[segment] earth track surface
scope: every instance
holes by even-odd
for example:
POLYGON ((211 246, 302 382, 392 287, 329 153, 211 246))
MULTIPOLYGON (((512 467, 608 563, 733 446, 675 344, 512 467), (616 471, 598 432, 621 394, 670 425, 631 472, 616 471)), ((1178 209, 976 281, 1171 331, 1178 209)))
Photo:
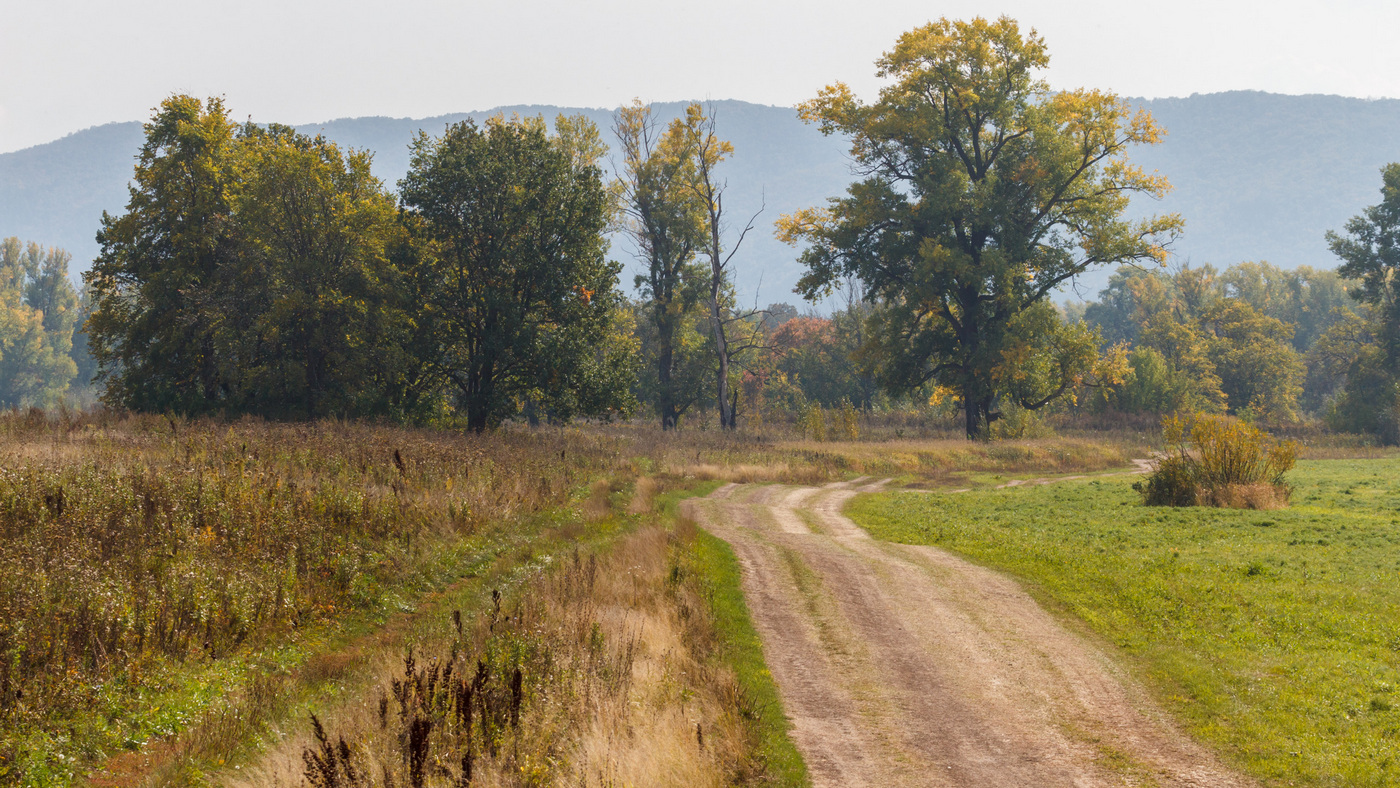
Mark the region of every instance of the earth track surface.
POLYGON ((1177 730, 1143 692, 1097 648, 1061 625, 1010 579, 935 548, 891 544, 874 540, 840 512, 855 492, 880 488, 858 480, 819 488, 724 485, 707 498, 686 502, 688 516, 732 545, 742 565, 744 592, 799 749, 817 786, 951 786, 1025 787, 1153 785, 1221 788, 1255 785, 1221 766, 1214 757, 1177 730))

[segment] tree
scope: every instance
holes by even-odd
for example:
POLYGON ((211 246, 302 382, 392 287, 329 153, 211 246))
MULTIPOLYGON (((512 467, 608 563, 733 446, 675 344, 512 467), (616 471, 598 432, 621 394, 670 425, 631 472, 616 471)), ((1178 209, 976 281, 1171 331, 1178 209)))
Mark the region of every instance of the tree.
POLYGON ((33 242, 25 244, 13 236, 0 243, 0 407, 48 406, 59 402, 78 371, 71 357, 72 339, 77 319, 77 298, 67 276, 68 252, 55 248, 46 249, 33 242))
POLYGON ((109 401, 134 409, 191 413, 253 413, 274 417, 349 417, 397 413, 392 388, 400 361, 400 336, 407 321, 389 254, 401 234, 394 199, 370 173, 370 156, 279 126, 233 125, 219 100, 175 96, 163 102, 147 128, 125 214, 103 216, 102 250, 87 278, 90 299, 89 340, 109 401))
POLYGON ((439 139, 421 133, 412 146, 411 168, 400 186, 404 205, 416 216, 430 245, 415 272, 426 300, 421 319, 430 322, 435 343, 431 364, 453 389, 466 414, 467 428, 479 432, 520 411, 527 400, 549 407, 600 415, 626 408, 632 367, 609 368, 601 351, 621 306, 616 284, 619 267, 604 258, 611 205, 596 163, 600 151, 596 130, 583 119, 560 119, 551 138, 542 119, 508 120, 497 116, 480 127, 470 120, 450 126, 439 139))
POLYGON ((1240 413, 1247 409, 1274 422, 1297 421, 1297 402, 1301 393, 1305 367, 1299 354, 1292 346, 1293 327, 1279 320, 1262 314, 1240 298, 1224 298, 1210 305, 1199 318, 1211 339, 1208 352, 1216 370, 1231 413, 1240 413))
POLYGON ((713 110, 708 112, 697 102, 687 106, 684 117, 673 121, 670 132, 678 137, 687 154, 683 177, 693 196, 700 204, 703 233, 702 252, 709 261, 708 304, 717 365, 716 374, 716 398, 722 429, 737 429, 737 388, 731 398, 730 383, 730 366, 740 354, 755 347, 752 342, 734 342, 730 334, 731 324, 748 319, 752 314, 735 315, 730 306, 732 300, 731 263, 758 214, 754 215, 729 246, 723 241, 725 218, 723 200, 726 184, 717 178, 716 167, 734 152, 732 145, 718 137, 713 110))
POLYGON ((1345 235, 1329 231, 1327 237, 1331 249, 1343 262, 1337 273, 1360 281, 1360 286, 1350 291, 1366 308, 1366 317, 1338 323, 1318 344, 1324 345, 1334 368, 1347 368, 1346 383, 1330 418, 1335 427, 1373 433, 1388 443, 1400 443, 1400 162, 1383 167, 1382 201, 1347 222, 1345 235))
POLYGON ((230 390, 228 409, 309 418, 392 413, 393 376, 401 361, 397 358, 407 316, 399 294, 399 273, 388 257, 401 232, 395 200, 370 172, 370 154, 363 151, 342 152, 334 143, 275 124, 265 129, 249 124, 240 131, 231 209, 239 232, 237 252, 222 265, 216 302, 220 304, 216 345, 230 390))
POLYGON ((1347 222, 1345 236, 1328 230, 1327 237, 1331 251, 1344 261, 1337 271, 1340 275, 1360 281, 1360 287, 1351 292, 1356 299, 1370 306, 1378 323, 1377 335, 1390 370, 1400 369, 1400 163, 1392 163, 1383 167, 1382 201, 1347 222))
POLYGON ((687 141, 675 125, 660 134, 650 106, 636 102, 616 112, 613 131, 621 146, 623 159, 619 180, 615 182, 626 230, 633 242, 638 257, 646 266, 646 273, 636 276, 635 283, 642 295, 650 342, 645 343, 657 378, 652 399, 664 430, 674 429, 680 416, 699 398, 691 382, 693 354, 684 353, 682 339, 701 300, 703 274, 695 260, 696 250, 705 244, 701 205, 685 180, 689 154, 687 141))
MULTIPOLYGON (((779 233, 791 242, 807 242, 801 290, 811 299, 827 292, 849 274, 861 279, 870 299, 882 303, 883 326, 875 335, 884 364, 882 376, 890 387, 908 390, 930 381, 960 392, 969 437, 983 436, 1011 388, 1003 354, 1010 344, 1044 345, 1042 338, 1014 336, 1016 330, 1035 330, 1046 321, 1019 321, 1022 315, 1064 283, 1098 265, 1164 260, 1164 247, 1181 227, 1180 218, 1169 215, 1133 222, 1121 218, 1131 194, 1163 195, 1169 186, 1163 178, 1146 174, 1125 159, 1130 145, 1157 143, 1162 133, 1150 117, 1110 94, 1086 90, 1052 92, 1034 73, 1048 64, 1045 44, 1033 31, 1023 37, 1013 19, 937 22, 907 33, 878 62, 878 75, 892 79, 875 104, 865 105, 839 82, 800 107, 802 116, 829 134, 849 134, 854 158, 865 178, 822 210, 809 209, 783 218, 779 233)), ((1074 365, 1060 368, 1061 379, 1048 389, 1062 392, 1089 379, 1093 371, 1074 365)))
POLYGON ((104 212, 98 238, 101 250, 85 278, 93 293, 94 311, 88 323, 91 346, 109 402, 140 410, 206 412, 217 407, 227 390, 215 352, 216 289, 220 269, 234 253, 237 240, 229 203, 236 129, 219 98, 203 103, 191 96, 174 96, 164 101, 145 128, 146 138, 138 157, 126 212, 116 217, 104 212))

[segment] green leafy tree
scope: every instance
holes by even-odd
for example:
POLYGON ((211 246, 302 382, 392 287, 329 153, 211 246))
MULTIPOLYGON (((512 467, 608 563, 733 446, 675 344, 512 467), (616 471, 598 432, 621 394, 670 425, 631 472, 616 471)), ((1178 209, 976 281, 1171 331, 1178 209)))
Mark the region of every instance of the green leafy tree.
POLYGON ((59 403, 78 371, 71 357, 72 339, 78 316, 76 295, 67 274, 68 254, 59 248, 46 249, 34 243, 25 244, 13 237, 0 241, 0 407, 48 406, 59 403))
POLYGON ((228 394, 228 383, 216 353, 216 334, 221 305, 217 297, 221 272, 235 255, 238 239, 230 205, 237 131, 219 98, 203 103, 191 96, 174 96, 164 101, 145 128, 146 138, 138 155, 126 212, 115 217, 104 212, 98 238, 102 249, 85 278, 93 294, 94 309, 88 324, 90 345, 110 402, 135 409, 195 413, 218 409, 228 394))
POLYGON ((1349 221, 1345 227, 1346 235, 1328 231, 1327 238, 1331 249, 1342 261, 1338 274, 1359 281, 1361 286, 1351 291, 1354 297, 1370 307, 1378 328, 1376 333, 1390 370, 1400 369, 1400 163, 1392 163, 1383 168, 1382 201, 1349 221))
POLYGON ((1343 262, 1337 272, 1360 282, 1350 293, 1365 306, 1366 317, 1338 324, 1325 338, 1325 356, 1334 369, 1346 368, 1346 382, 1329 419, 1334 426, 1351 431, 1373 433, 1389 443, 1400 443, 1400 163, 1391 163, 1382 169, 1382 201, 1347 222, 1345 234, 1327 233, 1330 248, 1343 262))
POLYGON ((395 414, 394 389, 407 319, 390 253, 402 234, 393 198, 371 174, 369 153, 350 151, 280 126, 233 125, 219 101, 176 96, 165 101, 147 127, 126 214, 103 217, 102 252, 86 280, 92 304, 88 338, 110 401, 135 409, 197 413, 253 413, 280 418, 395 414))
POLYGON ((1226 298, 1213 303, 1199 318, 1211 338, 1208 353, 1218 375, 1231 413, 1253 412, 1273 422, 1291 422, 1298 418, 1297 405, 1306 371, 1301 356, 1292 346, 1293 327, 1279 320, 1260 313, 1246 302, 1236 298, 1226 298))
POLYGON ((482 431, 521 411, 528 401, 560 415, 602 415, 628 409, 634 366, 610 367, 600 351, 621 311, 616 282, 619 266, 606 260, 604 232, 610 221, 610 201, 596 161, 599 150, 596 131, 582 119, 556 123, 557 134, 551 138, 542 119, 509 120, 497 116, 480 127, 469 121, 451 125, 440 139, 421 134, 413 144, 411 169, 400 185, 404 204, 418 219, 430 246, 415 271, 425 301, 420 318, 432 325, 434 368, 453 389, 471 430, 482 431))
POLYGON ((401 232, 395 200, 370 172, 370 153, 359 151, 342 152, 335 144, 274 125, 265 130, 250 124, 241 129, 231 205, 238 228, 238 252, 222 265, 216 302, 220 304, 216 345, 230 385, 229 409, 308 418, 394 413, 394 376, 408 317, 399 294, 399 273, 389 258, 401 232))
MULTIPOLYGON (((1163 246, 1181 227, 1175 215, 1132 222, 1121 217, 1132 194, 1162 195, 1168 187, 1164 179, 1146 174, 1125 159, 1131 145, 1156 143, 1162 134, 1150 117, 1110 94, 1087 90, 1053 91, 1034 74, 1049 63, 1045 45, 1033 31, 1024 37, 1013 19, 936 22, 905 34, 878 62, 878 75, 891 79, 875 104, 863 104, 843 83, 828 88, 800 109, 825 132, 850 135, 854 160, 867 176, 823 210, 808 210, 783 218, 779 230, 787 240, 809 244, 801 259, 808 269, 799 286, 807 297, 820 296, 849 274, 863 281, 870 299, 883 303, 881 331, 876 332, 887 386, 908 390, 929 382, 960 393, 969 437, 984 436, 1014 378, 1005 368, 1007 347, 1055 344, 1047 338, 1015 336, 1017 330, 1036 330, 1049 324, 1020 317, 1064 283, 1095 266, 1164 259, 1163 246)), ((1092 375, 1090 368, 1057 366, 1063 379, 1047 384, 1045 393, 1064 392, 1092 375)))

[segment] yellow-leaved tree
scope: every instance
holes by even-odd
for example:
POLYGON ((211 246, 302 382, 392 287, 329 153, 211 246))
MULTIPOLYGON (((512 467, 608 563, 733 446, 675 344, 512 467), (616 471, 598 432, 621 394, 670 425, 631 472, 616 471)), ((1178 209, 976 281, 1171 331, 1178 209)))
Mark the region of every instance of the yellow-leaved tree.
POLYGON ((1164 195, 1168 182, 1127 162, 1130 146, 1158 142, 1162 132, 1149 115, 1111 94, 1092 90, 1053 91, 1035 74, 1049 63, 1044 41, 1032 31, 1023 35, 1014 19, 939 21, 906 33, 878 62, 878 75, 889 80, 874 104, 863 103, 845 84, 832 85, 801 107, 802 116, 829 134, 848 134, 862 179, 825 207, 785 216, 778 225, 782 238, 807 247, 801 258, 807 269, 799 287, 809 299, 818 297, 852 276, 863 282, 867 299, 878 305, 869 338, 881 362, 881 378, 890 389, 910 390, 929 383, 959 391, 969 437, 984 436, 1005 402, 1036 410, 1079 386, 1101 384, 1100 374, 1118 374, 1122 362, 1097 358, 1095 337, 1032 310, 1073 277, 1097 266, 1140 261, 1159 264, 1182 222, 1174 214, 1133 221, 1122 218, 1131 194, 1164 195))

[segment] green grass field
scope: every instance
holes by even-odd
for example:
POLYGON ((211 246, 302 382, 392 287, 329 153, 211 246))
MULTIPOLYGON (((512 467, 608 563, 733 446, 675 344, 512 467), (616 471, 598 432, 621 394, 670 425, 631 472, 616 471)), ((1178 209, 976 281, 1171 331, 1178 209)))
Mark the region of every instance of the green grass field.
POLYGON ((847 512, 879 539, 941 546, 1020 578, 1041 601, 1111 643, 1196 737, 1223 753, 1229 761, 1272 784, 1330 786, 1400 785, 1400 459, 1302 461, 1287 479, 1296 487, 1291 508, 1277 511, 1149 508, 1141 505, 1128 476, 1035 487, 941 495, 890 493, 856 498, 847 512))

